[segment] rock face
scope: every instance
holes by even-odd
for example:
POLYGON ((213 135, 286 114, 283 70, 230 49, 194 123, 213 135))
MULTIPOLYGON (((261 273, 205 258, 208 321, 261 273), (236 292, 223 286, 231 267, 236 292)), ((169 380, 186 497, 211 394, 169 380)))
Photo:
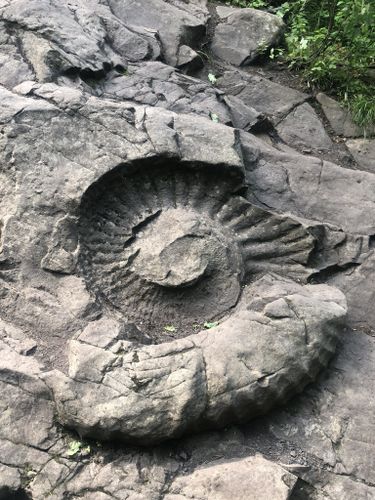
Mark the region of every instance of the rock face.
POLYGON ((346 142, 347 147, 352 154, 360 169, 373 173, 375 172, 375 139, 351 139, 346 142))
POLYGON ((280 40, 284 27, 284 23, 278 16, 250 8, 243 9, 221 6, 216 8, 220 21, 216 28, 211 47, 214 55, 236 66, 243 66, 250 63, 270 47, 274 45, 280 40))
POLYGON ((261 457, 256 456, 241 460, 224 463, 220 462, 214 463, 209 467, 197 469, 191 474, 177 478, 170 486, 169 493, 165 496, 165 500, 188 499, 208 500, 213 497, 217 500, 226 500, 234 495, 237 500, 266 500, 270 497, 274 500, 287 500, 292 492, 296 482, 296 477, 280 467, 265 460, 261 457), (231 483, 237 485, 233 489, 224 478, 231 477, 231 483))
MULTIPOLYGON (((284 212, 289 211, 295 216, 330 224, 348 233, 366 234, 371 235, 375 233, 374 217, 375 215, 374 176, 368 172, 345 169, 331 162, 312 157, 307 157, 289 152, 284 153, 272 148, 265 148, 263 142, 260 149, 254 149, 254 144, 243 147, 251 159, 257 153, 257 162, 250 167, 247 176, 252 188, 248 199, 277 212, 284 212), (356 199, 363 199, 363 205, 358 206, 356 199)), ((247 141, 244 135, 244 143, 247 141)))
POLYGON ((218 82, 219 89, 242 100, 244 104, 268 116, 275 125, 295 108, 298 104, 302 104, 309 96, 293 89, 287 88, 275 82, 273 82, 259 75, 248 74, 237 71, 226 71, 218 82))
MULTIPOLYGON (((282 26, 267 14, 209 6, 205 0, 154 0, 142 3, 131 0, 38 1, 0 0, 0 499, 175 500, 219 498, 360 500, 374 498, 374 322, 373 303, 375 191, 371 154, 356 137, 347 143, 360 169, 346 168, 330 161, 342 140, 325 131, 315 111, 312 97, 282 85, 275 71, 238 67, 250 61, 264 43, 273 44, 282 26), (231 56, 206 60, 207 47, 237 30, 226 50, 234 50, 231 56), (216 73, 217 83, 207 78, 208 72, 216 73), (259 24, 256 15, 271 21, 259 24)), ((343 166, 357 168, 354 160, 343 166)))
POLYGON ((332 142, 325 130, 323 125, 316 114, 313 108, 308 104, 304 103, 292 110, 278 125, 276 129, 280 137, 289 145, 299 150, 319 153, 329 151, 332 146, 332 142))
POLYGON ((234 312, 216 327, 167 344, 139 347, 121 339, 127 336, 118 325, 102 320, 82 333, 70 346, 70 379, 56 372, 46 375, 46 382, 52 388, 61 422, 84 435, 106 439, 118 437, 124 440, 144 444, 178 436, 183 432, 204 427, 221 426, 233 420, 242 421, 266 412, 272 406, 283 402, 313 379, 319 369, 327 363, 335 348, 340 322, 346 313, 346 302, 341 292, 322 285, 304 287, 275 277, 264 277, 246 290, 234 312))
POLYGON ((363 135, 363 131, 356 125, 353 122, 347 110, 346 110, 336 101, 325 94, 319 93, 317 96, 317 100, 320 104, 331 126, 336 134, 348 137, 360 137, 363 135))
POLYGON ((231 176, 217 166, 214 173, 208 166, 187 163, 183 166, 170 160, 165 165, 153 162, 139 164, 138 169, 129 174, 125 166, 104 176, 85 193, 80 209, 80 266, 89 286, 99 297, 104 296, 107 303, 133 321, 142 322, 144 328, 155 329, 169 323, 185 329, 198 324, 203 317, 208 321, 221 317, 237 304, 243 285, 268 270, 302 279, 309 271, 304 267, 313 248, 313 238, 301 225, 290 219, 271 214, 252 205, 245 198, 231 194, 241 188, 241 172, 234 169, 231 176))
POLYGON ((155 0, 145 3, 134 0, 124 2, 120 0, 109 0, 109 5, 113 13, 124 22, 137 26, 142 26, 152 30, 156 30, 159 34, 161 43, 165 50, 164 55, 166 62, 172 65, 176 64, 181 56, 180 47, 193 45, 196 49, 205 34, 205 24, 208 17, 207 4, 206 0, 198 0, 192 1, 187 4, 180 0, 172 0, 172 2, 165 2, 162 0, 155 0))

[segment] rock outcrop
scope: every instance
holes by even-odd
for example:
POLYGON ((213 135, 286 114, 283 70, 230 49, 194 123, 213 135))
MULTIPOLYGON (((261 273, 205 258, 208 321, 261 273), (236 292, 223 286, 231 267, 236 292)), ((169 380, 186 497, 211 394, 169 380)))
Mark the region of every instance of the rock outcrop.
POLYGON ((281 18, 273 14, 250 8, 243 9, 224 6, 220 6, 216 9, 219 20, 212 43, 212 50, 213 54, 223 60, 236 66, 244 66, 252 62, 260 55, 279 42, 285 26, 281 18))
POLYGON ((55 371, 45 376, 46 381, 53 391, 61 423, 78 431, 80 435, 104 439, 119 438, 125 441, 147 444, 178 436, 187 431, 220 426, 234 421, 244 422, 269 410, 272 406, 285 402, 293 393, 302 389, 328 361, 335 349, 340 323, 346 313, 346 302, 341 292, 323 285, 302 286, 276 277, 266 276, 245 290, 240 303, 228 317, 212 328, 175 341, 159 345, 141 346, 128 341, 126 329, 110 320, 101 319, 96 324, 92 324, 70 343, 69 366, 69 378, 55 371))
POLYGON ((38 1, 0 0, 0 498, 12 498, 172 500, 217 498, 366 500, 375 496, 373 437, 374 325, 372 282, 374 262, 375 179, 371 161, 371 137, 364 143, 327 97, 314 97, 285 86, 276 75, 251 66, 258 54, 277 42, 284 25, 271 14, 210 5, 204 0, 154 0, 144 3, 131 0, 38 1), (319 101, 331 126, 320 121, 319 101))

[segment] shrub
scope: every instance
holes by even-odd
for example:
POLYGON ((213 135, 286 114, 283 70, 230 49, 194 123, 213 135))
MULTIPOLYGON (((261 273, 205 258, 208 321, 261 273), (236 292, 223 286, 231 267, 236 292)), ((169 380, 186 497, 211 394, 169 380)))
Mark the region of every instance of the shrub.
POLYGON ((245 7, 257 7, 266 8, 284 18, 287 24, 284 48, 275 49, 270 53, 271 58, 281 58, 288 62, 289 66, 299 71, 309 86, 329 92, 339 98, 351 111, 354 120, 365 129, 371 129, 375 122, 375 0, 291 0, 281 4, 276 0, 230 0, 230 4, 245 7))

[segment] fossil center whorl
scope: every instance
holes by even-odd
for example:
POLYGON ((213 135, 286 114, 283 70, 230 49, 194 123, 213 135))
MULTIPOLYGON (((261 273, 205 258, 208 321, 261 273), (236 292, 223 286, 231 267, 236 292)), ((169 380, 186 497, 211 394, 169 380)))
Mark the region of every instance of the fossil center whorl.
POLYGON ((135 273, 149 282, 166 287, 181 287, 193 285, 204 276, 209 266, 211 249, 210 240, 211 231, 207 223, 199 220, 197 214, 178 208, 176 209, 168 209, 164 212, 159 214, 142 230, 135 236, 135 242, 130 246, 135 253, 132 268, 135 273))

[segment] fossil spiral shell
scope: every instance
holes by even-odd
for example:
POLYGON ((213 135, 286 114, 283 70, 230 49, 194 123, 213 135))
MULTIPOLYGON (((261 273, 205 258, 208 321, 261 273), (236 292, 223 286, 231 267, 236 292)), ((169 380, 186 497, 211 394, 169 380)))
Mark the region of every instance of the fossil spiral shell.
POLYGON ((47 373, 46 381, 53 391, 60 422, 84 435, 102 439, 116 438, 145 445, 178 436, 187 431, 220 426, 236 421, 241 422, 266 412, 274 405, 284 402, 313 379, 334 352, 341 321, 346 312, 345 298, 341 292, 325 285, 302 285, 279 274, 303 279, 313 240, 298 222, 268 212, 249 204, 241 194, 246 189, 241 178, 228 172, 199 165, 180 165, 169 163, 136 166, 130 170, 122 166, 106 175, 88 190, 82 202, 79 230, 81 250, 80 267, 88 286, 103 305, 103 317, 89 324, 70 344, 70 368, 68 377, 59 372, 47 373), (167 342, 161 326, 167 322, 177 326, 174 341, 167 342), (211 329, 194 330, 194 324, 202 325, 206 319, 215 319, 211 329))
POLYGON ((193 325, 220 318, 237 304, 241 293, 241 288, 259 274, 268 271, 300 276, 305 272, 303 265, 312 249, 312 239, 302 226, 289 218, 276 216, 252 205, 239 194, 244 187, 240 179, 223 171, 193 166, 182 168, 172 164, 151 166, 130 172, 124 168, 119 168, 91 188, 84 198, 80 222, 81 268, 88 283, 105 305, 121 313, 128 319, 146 327, 152 332, 159 331, 162 324, 170 323, 178 326, 178 332, 190 332, 193 325))

